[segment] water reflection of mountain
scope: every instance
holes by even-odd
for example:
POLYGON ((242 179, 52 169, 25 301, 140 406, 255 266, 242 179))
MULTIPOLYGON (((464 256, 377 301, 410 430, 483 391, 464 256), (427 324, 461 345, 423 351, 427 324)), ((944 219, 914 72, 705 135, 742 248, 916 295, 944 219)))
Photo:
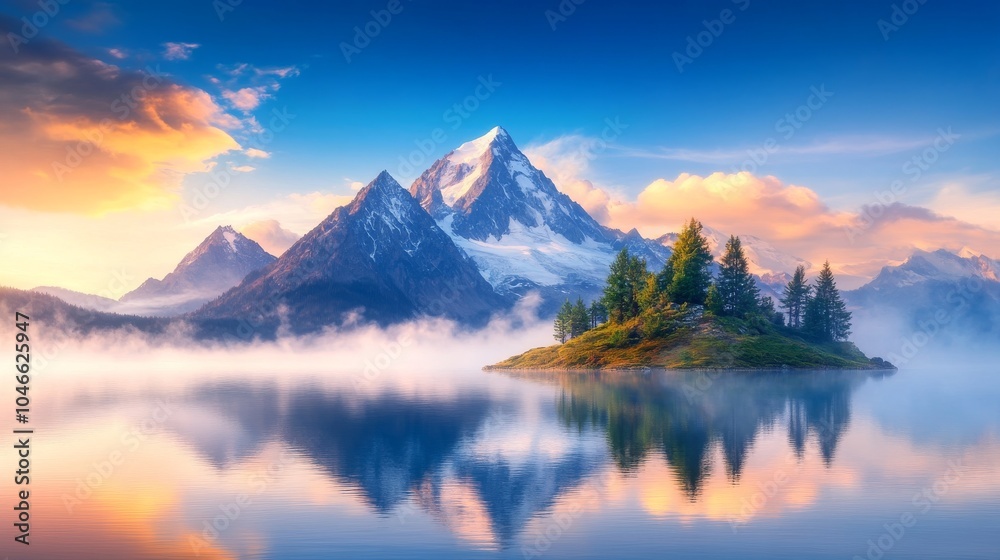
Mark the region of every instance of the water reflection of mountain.
POLYGON ((849 424, 851 393, 872 374, 862 372, 817 372, 716 374, 708 373, 635 373, 607 372, 558 374, 561 391, 556 403, 560 418, 567 426, 578 428, 596 427, 605 430, 609 449, 619 469, 626 473, 635 470, 652 455, 661 453, 690 499, 696 500, 703 483, 715 466, 711 464, 711 447, 715 442, 720 445, 727 475, 734 481, 739 480, 748 455, 760 430, 786 429, 791 447, 798 456, 803 456, 810 435, 816 439, 823 460, 828 466, 834 459, 837 445, 849 424))
MULTIPOLYGON (((348 485, 375 512, 387 516, 413 504, 460 534, 500 548, 512 545, 534 518, 545 513, 609 465, 629 475, 647 461, 665 461, 689 499, 697 500, 710 472, 721 469, 736 482, 761 431, 785 430, 790 448, 801 457, 813 441, 826 464, 834 462, 836 448, 850 421, 850 398, 870 374, 846 372, 728 374, 549 373, 531 379, 552 386, 553 393, 528 389, 503 397, 469 388, 447 398, 422 398, 399 392, 368 394, 311 387, 286 389, 274 385, 231 382, 192 387, 170 401, 174 412, 163 427, 218 469, 238 468, 272 441, 287 445, 332 478, 348 485)), ((158 397, 149 394, 131 398, 137 410, 151 410, 158 397)))
POLYGON ((470 436, 490 411, 490 401, 485 395, 472 393, 452 402, 421 402, 390 394, 367 399, 349 399, 350 395, 309 392, 292 395, 284 428, 288 444, 301 450, 335 477, 358 485, 371 506, 380 513, 386 514, 401 503, 418 484, 431 477, 453 453, 462 439, 470 436))
POLYGON ((499 546, 509 545, 523 529, 531 518, 549 509, 561 495, 574 488, 596 469, 598 458, 591 454, 577 450, 560 457, 547 459, 535 458, 525 464, 514 465, 506 461, 491 461, 473 457, 458 457, 455 462, 455 474, 461 479, 469 481, 475 489, 488 514, 491 533, 499 546))

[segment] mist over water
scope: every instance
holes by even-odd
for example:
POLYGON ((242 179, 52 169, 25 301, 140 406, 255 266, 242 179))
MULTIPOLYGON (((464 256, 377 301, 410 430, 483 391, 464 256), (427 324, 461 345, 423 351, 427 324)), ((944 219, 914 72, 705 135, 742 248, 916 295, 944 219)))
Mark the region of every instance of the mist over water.
POLYGON ((500 321, 479 332, 461 332, 445 322, 424 321, 385 330, 358 330, 230 348, 159 342, 154 344, 139 336, 103 337, 38 349, 48 360, 35 374, 36 484, 33 558, 446 558, 646 558, 651 557, 874 558, 881 549, 885 558, 994 558, 1000 544, 993 528, 1000 512, 1000 399, 1000 382, 991 368, 955 360, 947 367, 922 364, 891 373, 829 371, 776 373, 607 372, 506 375, 479 371, 481 366, 550 341, 549 324, 500 321), (907 513, 915 523, 900 525, 907 513))

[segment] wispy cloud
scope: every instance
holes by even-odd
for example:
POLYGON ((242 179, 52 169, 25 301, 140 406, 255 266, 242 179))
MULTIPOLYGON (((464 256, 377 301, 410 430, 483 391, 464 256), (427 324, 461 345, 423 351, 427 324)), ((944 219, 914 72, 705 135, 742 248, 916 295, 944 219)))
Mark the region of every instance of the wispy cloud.
POLYGON ((232 106, 243 111, 251 111, 255 109, 260 105, 262 101, 270 97, 264 86, 252 87, 241 88, 237 90, 223 90, 222 95, 226 99, 232 104, 232 106))
MULTIPOLYGON (((926 147, 934 141, 935 136, 929 135, 925 137, 910 137, 844 136, 807 144, 791 145, 778 145, 773 153, 778 155, 793 156, 868 156, 872 157, 904 152, 926 147)), ((763 139, 760 145, 750 145, 740 148, 713 149, 709 150, 664 147, 657 149, 626 147, 617 148, 617 154, 627 157, 655 159, 712 164, 735 164, 748 158, 752 151, 762 149, 763 139)))
POLYGON ((268 152, 260 149, 254 148, 249 148, 244 152, 248 157, 260 159, 265 159, 270 158, 271 154, 268 152))
POLYGON ((263 220, 251 223, 241 228, 240 232, 260 244, 267 252, 278 257, 283 253, 302 236, 283 228, 278 220, 271 220, 263 220))
POLYGON ((300 71, 298 67, 294 66, 259 68, 247 63, 239 63, 232 65, 217 65, 221 77, 213 76, 208 78, 212 83, 219 87, 222 97, 228 101, 231 106, 246 113, 255 110, 264 101, 273 97, 276 92, 281 88, 281 81, 299 75, 300 71))
POLYGON ((200 47, 200 44, 193 43, 173 42, 167 42, 162 45, 164 49, 163 55, 165 59, 174 61, 183 60, 188 60, 191 56, 194 50, 200 47))

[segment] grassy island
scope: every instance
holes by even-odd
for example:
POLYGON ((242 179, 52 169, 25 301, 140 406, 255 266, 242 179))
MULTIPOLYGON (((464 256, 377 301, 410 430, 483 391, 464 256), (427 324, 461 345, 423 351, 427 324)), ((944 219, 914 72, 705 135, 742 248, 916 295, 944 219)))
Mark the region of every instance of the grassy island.
POLYGON ((533 349, 491 366, 486 369, 541 370, 661 368, 678 369, 893 369, 892 365, 878 358, 869 359, 853 343, 844 341, 814 342, 804 338, 790 328, 729 317, 718 317, 699 308, 677 308, 644 315, 619 324, 605 323, 561 344, 533 349))
POLYGON ((762 296, 738 237, 732 236, 716 266, 699 222, 692 219, 677 238, 670 258, 659 272, 649 272, 645 260, 623 249, 612 264, 603 297, 587 306, 579 297, 574 305, 568 299, 556 317, 553 336, 561 343, 550 347, 536 348, 486 368, 493 369, 613 369, 632 368, 715 369, 895 369, 881 358, 867 358, 849 339, 852 318, 840 296, 829 262, 824 264, 813 284, 807 282, 805 268, 799 266, 784 288, 780 303, 783 311, 777 310, 773 298, 762 296))

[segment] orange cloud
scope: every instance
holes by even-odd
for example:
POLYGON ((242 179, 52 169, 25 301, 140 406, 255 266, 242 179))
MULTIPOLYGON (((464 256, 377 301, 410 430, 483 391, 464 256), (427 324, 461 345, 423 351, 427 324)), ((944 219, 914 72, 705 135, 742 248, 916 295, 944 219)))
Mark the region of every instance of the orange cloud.
POLYGON ((279 222, 275 220, 261 220, 250 224, 240 229, 241 233, 260 244, 267 252, 275 256, 279 256, 298 240, 301 236, 283 228, 279 222))
POLYGON ((5 187, 0 195, 0 204, 36 210, 83 213, 101 213, 132 208, 152 209, 172 205, 184 174, 208 170, 216 156, 241 147, 225 129, 240 127, 240 121, 225 113, 206 92, 173 83, 155 67, 139 71, 124 70, 87 57, 60 44, 39 40, 26 45, 18 54, 0 50, 0 108, 6 116, 0 127, 0 157, 3 161, 5 187))
POLYGON ((887 263, 907 259, 915 249, 931 250, 943 248, 959 252, 964 246, 988 253, 1000 245, 1000 232, 941 215, 927 209, 895 203, 884 205, 875 200, 855 213, 831 209, 809 188, 783 183, 773 176, 759 177, 742 172, 735 174, 714 173, 706 177, 684 174, 672 181, 660 179, 647 186, 633 202, 612 202, 609 206, 609 225, 621 228, 637 227, 642 233, 654 237, 676 229, 681 222, 692 216, 717 229, 737 235, 752 235, 768 240, 780 249, 815 263, 830 260, 844 277, 844 287, 853 287, 875 275, 887 263))
POLYGON ((774 176, 757 176, 745 171, 731 174, 717 172, 704 177, 685 173, 672 180, 660 178, 647 186, 633 199, 614 193, 583 178, 590 172, 590 163, 600 155, 586 137, 571 135, 525 149, 532 163, 552 178, 554 183, 604 225, 627 231, 635 227, 645 236, 654 238, 676 230, 692 216, 723 233, 758 236, 785 252, 818 264, 830 259, 844 288, 856 287, 875 276, 884 265, 905 260, 916 249, 932 250, 942 248, 957 251, 967 247, 997 258, 996 247, 1000 246, 1000 232, 996 228, 995 209, 999 203, 993 195, 972 194, 956 185, 945 188, 931 206, 963 219, 954 218, 923 208, 903 205, 891 197, 872 195, 871 204, 852 212, 830 208, 812 188, 784 183, 774 176))

